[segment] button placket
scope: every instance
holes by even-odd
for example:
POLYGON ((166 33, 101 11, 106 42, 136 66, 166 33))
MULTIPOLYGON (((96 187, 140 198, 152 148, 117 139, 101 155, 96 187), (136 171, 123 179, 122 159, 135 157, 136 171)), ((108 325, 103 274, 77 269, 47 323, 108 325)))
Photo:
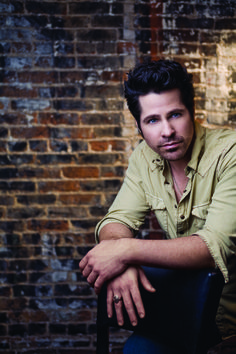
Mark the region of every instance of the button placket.
POLYGON ((176 221, 177 230, 176 228, 177 234, 177 235, 181 236, 185 233, 185 229, 184 225, 186 221, 186 217, 185 212, 184 205, 183 201, 180 201, 179 205, 175 204, 176 216, 177 220, 176 221))

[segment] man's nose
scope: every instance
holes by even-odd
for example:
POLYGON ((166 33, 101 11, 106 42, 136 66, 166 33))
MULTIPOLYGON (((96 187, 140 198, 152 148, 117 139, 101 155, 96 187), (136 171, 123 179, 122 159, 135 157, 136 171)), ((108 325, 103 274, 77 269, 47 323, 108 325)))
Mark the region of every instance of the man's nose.
POLYGON ((166 120, 162 122, 162 136, 167 137, 169 137, 173 135, 174 134, 174 130, 172 126, 169 121, 166 120))

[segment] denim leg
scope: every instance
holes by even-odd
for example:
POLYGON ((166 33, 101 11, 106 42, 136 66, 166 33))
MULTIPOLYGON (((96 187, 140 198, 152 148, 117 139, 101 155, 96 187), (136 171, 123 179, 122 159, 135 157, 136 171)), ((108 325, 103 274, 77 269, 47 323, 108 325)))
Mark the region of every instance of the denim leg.
POLYGON ((174 348, 169 345, 170 344, 161 343, 157 341, 147 337, 137 334, 132 334, 128 339, 125 345, 123 350, 123 354, 177 354, 178 351, 174 348))

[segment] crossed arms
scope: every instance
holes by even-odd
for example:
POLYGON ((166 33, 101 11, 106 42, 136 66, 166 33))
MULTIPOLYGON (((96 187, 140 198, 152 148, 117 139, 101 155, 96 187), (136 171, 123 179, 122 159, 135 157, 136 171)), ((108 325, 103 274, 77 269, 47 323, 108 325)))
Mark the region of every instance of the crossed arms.
MULTIPOLYGON (((138 323, 134 308, 136 307, 138 314, 141 318, 145 316, 145 311, 139 291, 139 281, 147 291, 154 292, 155 290, 146 277, 140 265, 170 268, 184 268, 193 269, 211 267, 215 266, 214 261, 204 241, 196 235, 181 238, 166 240, 141 240, 133 238, 133 234, 129 228, 122 224, 118 223, 111 223, 105 225, 101 230, 99 235, 100 243, 91 250, 80 262, 80 268, 83 275, 94 288, 96 293, 99 293, 104 282, 108 280, 107 293, 107 308, 108 316, 111 317, 113 309, 113 296, 117 295, 122 298, 131 322, 134 326, 138 323)), ((123 325, 122 301, 115 304, 115 308, 118 324, 123 325)))

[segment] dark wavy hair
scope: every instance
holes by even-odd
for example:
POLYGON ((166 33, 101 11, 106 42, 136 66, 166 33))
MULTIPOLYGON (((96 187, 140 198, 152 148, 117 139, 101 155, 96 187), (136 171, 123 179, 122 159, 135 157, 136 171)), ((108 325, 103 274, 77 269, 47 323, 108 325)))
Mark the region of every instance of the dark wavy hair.
POLYGON ((144 63, 137 65, 134 69, 129 71, 128 78, 124 83, 124 92, 128 107, 137 122, 140 131, 140 120, 141 108, 139 102, 139 96, 145 95, 151 92, 159 93, 173 89, 178 89, 180 90, 182 102, 188 110, 193 121, 194 118, 194 90, 192 80, 192 75, 188 73, 186 69, 177 62, 169 60, 161 60, 157 61, 152 61, 148 63, 144 63))

